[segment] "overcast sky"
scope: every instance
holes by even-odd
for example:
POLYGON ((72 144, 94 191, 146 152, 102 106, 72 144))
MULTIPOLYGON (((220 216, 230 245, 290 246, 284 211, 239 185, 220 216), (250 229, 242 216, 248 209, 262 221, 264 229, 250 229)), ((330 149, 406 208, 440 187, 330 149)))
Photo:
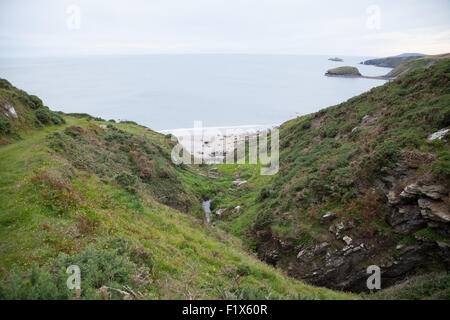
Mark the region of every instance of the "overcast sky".
POLYGON ((450 0, 347 1, 343 0, 326 1, 276 0, 145 0, 102 1, 88 0, 0 0, 0 56, 46 55, 133 54, 160 53, 256 53, 311 54, 359 56, 386 56, 409 52, 432 54, 450 52, 450 0))

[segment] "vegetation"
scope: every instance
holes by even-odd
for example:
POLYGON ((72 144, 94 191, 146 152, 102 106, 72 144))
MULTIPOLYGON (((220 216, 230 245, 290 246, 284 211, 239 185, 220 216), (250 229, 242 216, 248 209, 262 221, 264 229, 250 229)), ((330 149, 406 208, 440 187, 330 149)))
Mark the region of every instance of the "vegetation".
POLYGON ((361 62, 361 64, 369 65, 373 65, 381 67, 392 68, 394 68, 398 66, 403 63, 415 60, 421 57, 422 56, 394 56, 396 57, 391 57, 372 59, 361 62))
POLYGON ((19 132, 30 127, 39 127, 43 126, 64 124, 66 122, 59 113, 51 111, 48 107, 44 106, 41 99, 33 95, 29 95, 25 92, 14 87, 6 79, 0 79, 0 145, 9 143, 20 138, 19 132))
POLYGON ((450 54, 432 55, 422 55, 414 54, 416 55, 398 56, 367 60, 360 64, 373 65, 381 67, 394 68, 384 77, 389 78, 394 78, 407 73, 408 72, 420 68, 424 68, 441 62, 446 59, 450 58, 450 54))
POLYGON ((386 300, 434 300, 439 299, 446 300, 450 300, 450 275, 447 273, 431 273, 431 274, 416 276, 403 283, 381 291, 371 297, 371 298, 386 300))
MULTIPOLYGON (((330 210, 336 213, 336 221, 353 225, 352 239, 369 244, 412 244, 418 237, 447 242, 449 241, 426 227, 410 235, 399 235, 385 222, 387 209, 382 193, 373 186, 401 161, 413 161, 418 172, 449 185, 449 135, 440 140, 426 141, 429 135, 450 125, 450 59, 426 68, 417 68, 393 81, 338 105, 284 123, 280 129, 280 172, 273 176, 260 176, 260 164, 216 164, 218 174, 212 177, 205 166, 175 166, 169 158, 174 143, 171 138, 129 121, 116 123, 82 114, 66 115, 45 109, 40 100, 12 87, 7 81, 0 81, 0 141, 4 144, 0 149, 0 298, 23 299, 202 299, 353 299, 359 296, 306 285, 258 260, 253 252, 261 244, 257 232, 266 229, 278 239, 296 248, 326 242, 337 248, 343 245, 320 223, 320 218, 330 210), (66 267, 77 263, 82 270, 82 292, 66 289, 66 267), (213 214, 214 228, 204 222, 201 201, 212 198, 211 210, 225 209, 220 216, 213 214), (6 105, 13 105, 18 115, 16 120, 6 114, 6 105), (231 182, 237 178, 249 181, 246 185, 234 188, 231 182)), ((426 297, 448 298, 448 275, 439 274, 420 278, 370 298, 420 299, 426 297)), ((298 252, 293 249, 281 256, 279 266, 284 267, 295 259, 298 252)))
POLYGON ((346 66, 341 66, 343 67, 339 67, 328 70, 325 75, 330 76, 361 76, 361 75, 358 69, 354 67, 346 66))
MULTIPOLYGON (((210 179, 194 173, 192 168, 175 167, 170 160, 170 151, 174 142, 169 138, 131 122, 114 123, 82 115, 69 116, 57 113, 64 121, 57 124, 50 122, 36 128, 34 111, 41 108, 39 100, 32 98, 39 106, 21 102, 8 88, 0 91, 0 97, 15 106, 19 119, 9 122, 20 139, 10 139, 7 133, 1 136, 6 145, 0 146, 0 299, 300 299, 352 299, 358 296, 307 285, 289 278, 280 271, 260 261, 252 254, 248 253, 240 240, 204 223, 201 200, 229 187, 228 179, 218 179, 217 184, 210 183, 210 179), (81 269, 81 291, 66 289, 67 267, 71 265, 78 265, 81 269)), ((4 80, 1 86, 10 86, 4 80)))
MULTIPOLYGON (((351 236, 354 241, 377 246, 400 243, 402 237, 386 223, 387 206, 382 192, 375 187, 375 182, 386 176, 399 160, 413 163, 421 175, 430 177, 440 183, 449 186, 449 142, 448 135, 441 140, 427 141, 429 135, 450 125, 450 94, 448 85, 450 76, 450 58, 430 67, 415 69, 393 81, 338 105, 284 123, 280 129, 280 169, 278 174, 272 177, 254 175, 246 190, 219 192, 213 200, 215 208, 226 208, 241 205, 240 214, 223 215, 217 225, 244 239, 252 250, 262 245, 256 233, 261 230, 269 230, 280 242, 293 244, 294 249, 280 258, 276 265, 285 266, 295 260, 298 252, 295 248, 302 244, 318 244, 325 241, 339 249, 341 245, 319 220, 326 213, 332 211, 338 216, 335 222, 353 226, 351 236)), ((448 242, 445 237, 440 237, 425 229, 409 237, 419 237, 448 242)), ((231 176, 244 169, 238 166, 233 169, 231 176)), ((224 165, 218 169, 226 175, 224 165)))
POLYGON ((450 58, 450 54, 443 54, 441 55, 434 55, 419 57, 415 57, 415 59, 412 57, 404 62, 394 66, 394 69, 385 76, 389 77, 397 77, 410 71, 420 68, 425 68, 441 62, 445 60, 450 58))

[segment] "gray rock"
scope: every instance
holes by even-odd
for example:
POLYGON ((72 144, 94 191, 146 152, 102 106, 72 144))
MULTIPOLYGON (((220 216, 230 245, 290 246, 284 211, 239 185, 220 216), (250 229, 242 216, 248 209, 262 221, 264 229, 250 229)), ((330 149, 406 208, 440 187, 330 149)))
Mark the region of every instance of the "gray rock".
POLYGON ((18 118, 18 116, 15 109, 13 105, 9 104, 8 104, 5 106, 8 112, 12 117, 17 118, 18 118))
POLYGON ((418 185, 416 182, 405 187, 403 191, 400 193, 400 197, 405 198, 414 198, 423 195, 436 200, 441 198, 442 193, 446 190, 444 187, 440 185, 418 185))
POLYGON ((233 186, 238 187, 243 186, 241 185, 246 185, 249 183, 245 180, 241 181, 242 180, 236 180, 232 182, 233 186))
POLYGON ((226 210, 226 208, 221 208, 223 209, 219 209, 214 213, 219 216, 223 214, 226 210))
POLYGON ((450 222, 450 216, 449 209, 444 202, 438 201, 434 201, 423 198, 421 198, 417 201, 421 210, 422 217, 435 221, 447 223, 450 222))
POLYGON ((345 236, 344 235, 343 240, 347 245, 350 245, 352 242, 353 241, 352 238, 348 237, 350 236, 345 236))
POLYGON ((330 211, 328 212, 324 215, 321 217, 320 222, 321 223, 323 224, 329 222, 333 220, 337 217, 336 214, 336 213, 330 211))
POLYGON ((437 139, 441 140, 450 130, 450 129, 442 129, 430 135, 427 139, 428 141, 432 141, 437 139))
POLYGON ((306 252, 306 249, 304 249, 300 251, 297 255, 297 259, 300 260, 301 260, 302 256, 304 256, 306 252))

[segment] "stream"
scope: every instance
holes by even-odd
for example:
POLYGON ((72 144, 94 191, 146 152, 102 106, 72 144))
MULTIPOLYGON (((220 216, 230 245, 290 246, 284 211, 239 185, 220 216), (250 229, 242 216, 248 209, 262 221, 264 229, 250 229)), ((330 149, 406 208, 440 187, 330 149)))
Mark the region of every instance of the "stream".
POLYGON ((207 200, 207 201, 202 202, 202 205, 205 212, 205 216, 207 224, 210 224, 211 216, 210 217, 211 212, 210 205, 211 200, 207 200))

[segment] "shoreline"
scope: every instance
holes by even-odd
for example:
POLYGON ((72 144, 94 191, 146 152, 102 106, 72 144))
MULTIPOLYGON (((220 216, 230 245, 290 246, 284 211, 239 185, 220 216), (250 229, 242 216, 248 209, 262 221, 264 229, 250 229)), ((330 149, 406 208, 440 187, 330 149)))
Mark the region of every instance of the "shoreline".
POLYGON ((272 124, 273 125, 250 125, 234 126, 212 127, 179 128, 177 129, 162 130, 159 132, 166 134, 170 133, 177 138, 178 142, 196 158, 202 158, 204 162, 213 164, 214 163, 222 163, 228 152, 233 151, 237 146, 245 141, 247 137, 256 135, 265 130, 272 130, 280 126, 272 124))
POLYGON ((395 79, 395 77, 380 76, 373 76, 355 75, 341 75, 329 74, 325 73, 324 75, 328 77, 347 78, 359 78, 372 79, 381 80, 390 81, 395 79))

